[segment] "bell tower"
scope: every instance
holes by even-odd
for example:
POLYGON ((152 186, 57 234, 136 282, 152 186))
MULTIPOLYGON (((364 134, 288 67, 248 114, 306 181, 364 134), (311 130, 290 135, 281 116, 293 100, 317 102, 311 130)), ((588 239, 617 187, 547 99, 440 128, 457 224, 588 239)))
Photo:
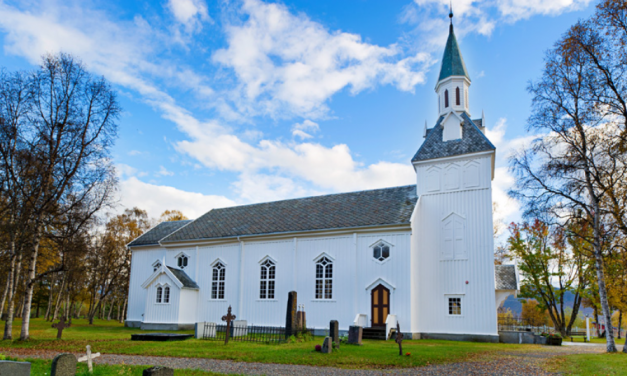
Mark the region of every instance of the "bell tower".
POLYGON ((449 14, 450 22, 449 33, 442 60, 438 82, 436 85, 435 90, 438 96, 438 112, 439 116, 444 116, 452 111, 460 113, 465 112, 469 115, 468 94, 468 90, 471 83, 464 61, 457 42, 452 21, 453 17, 452 9, 449 14))

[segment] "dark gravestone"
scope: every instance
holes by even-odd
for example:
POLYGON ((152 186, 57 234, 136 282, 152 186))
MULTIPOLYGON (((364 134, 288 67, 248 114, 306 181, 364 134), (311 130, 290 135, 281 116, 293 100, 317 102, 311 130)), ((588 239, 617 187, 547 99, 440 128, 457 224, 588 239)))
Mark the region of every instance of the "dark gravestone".
POLYGON ((63 353, 65 354, 60 354, 55 357, 52 362, 51 376, 73 376, 76 374, 77 358, 73 354, 63 353))
POLYGON ((348 338, 348 343, 351 344, 362 345, 363 329, 362 327, 358 326, 351 326, 349 327, 348 338))
POLYGON ((227 311, 227 315, 222 316, 222 321, 224 321, 228 324, 226 326, 225 341, 225 345, 228 344, 229 338, 231 334, 231 325, 232 321, 236 319, 236 315, 234 315, 230 312, 232 311, 231 306, 229 306, 227 311))
POLYGON ((288 300, 286 318, 286 324, 285 328, 286 338, 297 333, 297 291, 292 291, 288 293, 288 300))
POLYGON ((299 310, 297 313, 297 326, 298 330, 302 330, 302 331, 306 330, 306 314, 304 310, 299 310))
POLYGON ((174 376, 174 370, 170 368, 159 366, 155 366, 144 370, 142 375, 145 376, 174 376))
POLYGON ((30 376, 31 367, 31 363, 27 362, 22 362, 6 361, 2 360, 4 361, 0 361, 0 376, 30 376))
POLYGON ((322 347, 321 353, 328 353, 326 354, 332 353, 333 349, 332 345, 332 341, 331 337, 325 337, 322 347))
POLYGON ((331 336, 333 342, 339 347, 340 343, 339 334, 339 324, 337 320, 331 320, 330 323, 330 338, 331 336))

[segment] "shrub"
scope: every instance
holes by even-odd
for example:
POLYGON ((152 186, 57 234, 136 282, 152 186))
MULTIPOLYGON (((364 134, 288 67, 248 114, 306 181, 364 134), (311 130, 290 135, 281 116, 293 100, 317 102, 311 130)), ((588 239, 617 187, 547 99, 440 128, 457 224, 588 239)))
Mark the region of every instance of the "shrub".
POLYGON ((320 352, 322 347, 320 346, 322 345, 316 345, 315 347, 315 351, 320 352))

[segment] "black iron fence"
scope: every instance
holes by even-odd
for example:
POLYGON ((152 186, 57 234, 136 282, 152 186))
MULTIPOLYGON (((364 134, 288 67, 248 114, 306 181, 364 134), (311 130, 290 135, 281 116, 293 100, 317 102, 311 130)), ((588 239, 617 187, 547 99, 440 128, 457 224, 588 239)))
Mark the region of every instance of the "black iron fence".
MULTIPOLYGON (((253 342, 268 343, 276 343, 285 342, 292 333, 286 333, 286 327, 254 326, 245 326, 231 325, 230 332, 229 341, 253 342)), ((227 326, 214 323, 205 323, 202 338, 208 340, 224 341, 226 337, 227 326)), ((308 335, 313 337, 313 329, 300 330, 293 335, 297 336, 308 335)))
POLYGON ((525 331, 532 332, 537 334, 546 333, 551 333, 555 330, 552 326, 548 326, 547 323, 543 322, 539 320, 532 320, 513 317, 498 317, 498 331, 525 331))

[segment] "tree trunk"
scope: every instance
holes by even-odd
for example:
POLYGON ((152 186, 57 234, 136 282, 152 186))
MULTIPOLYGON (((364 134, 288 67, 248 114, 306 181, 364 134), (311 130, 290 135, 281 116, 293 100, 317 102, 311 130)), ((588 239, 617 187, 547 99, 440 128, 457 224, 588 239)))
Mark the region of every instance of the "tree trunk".
MULTIPOLYGON (((611 317, 611 312, 609 308, 605 283, 605 277, 603 268, 603 264, 600 241, 595 239, 594 249, 595 257, 595 262, 599 291, 599 296, 603 315, 606 325, 606 348, 607 352, 616 352, 617 350, 615 343, 611 317)), ((597 228, 595 228, 595 233, 597 232, 597 228)))
POLYGON ((80 301, 77 306, 75 311, 75 315, 77 319, 80 318, 80 314, 82 307, 83 303, 84 302, 80 301))
POLYGON ((58 314, 60 307, 61 303, 61 299, 64 292, 67 279, 67 273, 64 273, 64 274, 60 290, 59 290, 56 301, 52 321, 54 321, 58 320, 58 314))
MULTIPOLYGON (((111 319, 111 313, 112 315, 113 308, 116 302, 115 301, 111 301, 109 307, 107 318, 107 321, 110 321, 111 319)), ((118 306, 119 308, 119 303, 118 306)))
POLYGON ((598 314, 598 310, 595 305, 594 310, 594 314, 596 324, 597 322, 596 329, 596 334, 597 338, 600 338, 601 335, 600 330, 599 318, 598 314))
POLYGON ((618 330, 618 339, 621 339, 622 316, 622 310, 619 310, 618 330))
POLYGON ((125 298, 124 303, 122 310, 122 314, 120 319, 119 322, 121 323, 125 320, 127 307, 128 299, 129 298, 125 298))
POLYGON ((4 312, 4 308, 5 304, 8 294, 9 289, 11 285, 11 281, 12 275, 10 270, 7 276, 7 280, 4 291, 3 292, 2 299, 0 303, 0 318, 4 312))
POLYGON ((32 249, 29 256, 29 267, 26 282, 26 287, 23 312, 22 325, 20 337, 20 340, 29 340, 30 310, 31 312, 31 304, 33 296, 34 284, 36 276, 36 269, 40 238, 39 237, 39 229, 36 229, 36 234, 34 238, 32 249))
POLYGON ((46 314, 45 315, 45 321, 49 321, 52 307, 53 297, 54 299, 53 293, 53 289, 54 285, 56 282, 56 277, 57 273, 53 273, 51 277, 51 282, 49 296, 46 314))
POLYGON ((11 275, 8 299, 7 318, 5 324, 3 339, 6 340, 12 340, 12 327, 14 315, 15 295, 17 288, 17 280, 19 276, 19 272, 21 267, 21 251, 17 258, 18 259, 16 262, 15 251, 15 243, 11 242, 12 259, 11 263, 10 274, 11 275))

